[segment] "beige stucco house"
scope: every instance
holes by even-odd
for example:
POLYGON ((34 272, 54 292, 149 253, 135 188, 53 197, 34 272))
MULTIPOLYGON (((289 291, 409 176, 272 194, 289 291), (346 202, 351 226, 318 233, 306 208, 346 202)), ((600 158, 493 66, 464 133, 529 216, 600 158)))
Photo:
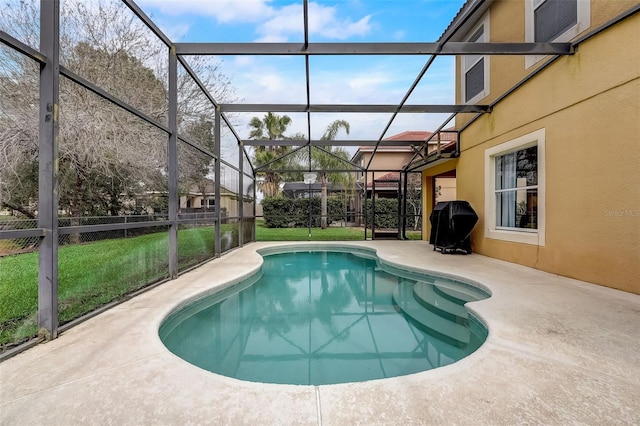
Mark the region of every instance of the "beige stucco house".
MULTIPOLYGON (((213 180, 209 179, 204 179, 201 185, 194 185, 190 187, 188 193, 182 194, 179 199, 180 208, 182 212, 215 211, 215 184, 213 180)), ((220 204, 223 213, 228 217, 238 217, 238 195, 221 185, 220 204)))
MULTIPOLYGON (((400 170, 410 162, 416 151, 405 143, 409 141, 416 141, 416 146, 430 138, 434 133, 426 131, 406 131, 384 139, 384 143, 376 150, 365 178, 365 173, 358 173, 357 182, 364 187, 366 179, 366 185, 369 197, 375 180, 376 193, 384 193, 388 196, 397 196, 397 182, 400 178, 400 174, 395 170, 400 170), (399 143, 393 146, 394 141, 399 143)), ((434 193, 437 201, 456 200, 455 177, 443 175, 434 182, 435 188, 434 193)), ((442 131, 439 136, 431 139, 428 144, 428 153, 435 152, 440 144, 441 148, 456 140, 456 132, 442 131)), ((360 146, 350 161, 364 168, 370 162, 375 146, 360 146)))
MULTIPOLYGON (((468 56, 456 58, 456 102, 492 105, 492 112, 480 115, 458 115, 455 126, 460 132, 460 152, 458 158, 427 167, 422 171, 424 188, 432 188, 435 177, 455 171, 457 198, 469 201, 480 217, 472 235, 473 251, 550 272, 640 294, 640 50, 636 45, 640 37, 639 1, 614 0, 495 0, 485 2, 450 41, 505 42, 572 42, 576 53, 565 56, 468 56)), ((428 195, 425 199, 424 227, 428 227, 428 213, 434 208, 428 195)))

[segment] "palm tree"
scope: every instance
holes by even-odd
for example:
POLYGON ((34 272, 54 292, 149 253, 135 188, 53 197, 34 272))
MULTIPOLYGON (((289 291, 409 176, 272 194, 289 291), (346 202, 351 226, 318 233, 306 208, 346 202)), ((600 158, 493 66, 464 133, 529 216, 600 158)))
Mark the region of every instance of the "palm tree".
MULTIPOLYGON (((343 168, 348 163, 349 155, 345 150, 339 147, 326 146, 321 149, 314 150, 312 154, 312 159, 318 169, 323 170, 320 172, 321 188, 321 229, 327 229, 327 187, 330 179, 333 183, 339 182, 346 183, 350 183, 352 178, 351 174, 337 173, 329 173, 330 170, 343 168)), ((341 129, 344 129, 347 134, 349 134, 350 126, 348 122, 344 120, 335 120, 326 128, 325 132, 321 138, 322 141, 329 141, 334 140, 341 129)))
MULTIPOLYGON (((250 139, 267 140, 274 140, 287 138, 283 135, 291 122, 291 117, 286 115, 280 116, 269 111, 263 118, 253 117, 250 122, 252 129, 249 136, 250 139)), ((267 164, 284 155, 289 151, 289 147, 285 146, 272 145, 270 146, 258 146, 254 148, 254 164, 258 167, 267 164)), ((259 183, 258 187, 263 194, 267 197, 279 194, 279 185, 282 178, 277 172, 271 171, 264 172, 265 180, 259 183)))
POLYGON ((257 117, 253 117, 250 122, 250 126, 254 129, 250 132, 249 139, 268 140, 284 139, 284 133, 291 122, 291 118, 286 115, 280 116, 271 112, 268 112, 263 119, 257 117))

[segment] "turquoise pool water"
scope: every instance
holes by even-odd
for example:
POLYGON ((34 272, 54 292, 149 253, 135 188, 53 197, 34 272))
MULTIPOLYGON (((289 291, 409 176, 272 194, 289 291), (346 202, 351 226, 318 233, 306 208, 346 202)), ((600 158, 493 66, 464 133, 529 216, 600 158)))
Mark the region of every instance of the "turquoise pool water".
POLYGON ((361 381, 406 375, 450 364, 474 352, 486 339, 486 328, 465 310, 464 303, 489 297, 486 292, 473 286, 438 277, 384 268, 371 255, 326 251, 308 251, 265 255, 261 272, 250 279, 195 302, 170 315, 161 326, 160 337, 169 350, 189 362, 209 371, 246 381, 287 384, 318 385, 361 381))

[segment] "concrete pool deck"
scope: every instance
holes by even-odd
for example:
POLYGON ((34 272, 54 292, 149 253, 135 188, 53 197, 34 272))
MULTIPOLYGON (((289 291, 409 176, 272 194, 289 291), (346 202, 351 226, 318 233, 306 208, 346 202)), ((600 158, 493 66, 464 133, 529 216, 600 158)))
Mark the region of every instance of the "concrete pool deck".
POLYGON ((105 424, 125 425, 246 424, 298 424, 321 425, 382 424, 404 425, 487 424, 582 424, 603 425, 640 424, 640 296, 634 295, 477 255, 440 255, 423 241, 362 241, 336 244, 374 248, 382 260, 396 265, 451 274, 476 281, 491 290, 492 298, 467 305, 489 326, 489 338, 474 354, 452 365, 407 376, 359 383, 319 386, 276 385, 244 382, 210 373, 181 360, 168 351, 157 337, 160 323, 180 302, 250 273, 262 263, 256 249, 288 243, 254 243, 238 249, 113 308, 63 333, 57 340, 34 347, 0 364, 0 425, 46 425, 105 424))

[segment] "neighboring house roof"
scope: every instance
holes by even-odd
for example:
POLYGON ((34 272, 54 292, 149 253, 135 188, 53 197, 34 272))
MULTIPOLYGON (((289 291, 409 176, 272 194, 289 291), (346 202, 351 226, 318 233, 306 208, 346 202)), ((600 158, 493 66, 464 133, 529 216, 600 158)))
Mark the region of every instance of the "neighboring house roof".
POLYGON ((392 181, 394 182, 399 180, 400 178, 400 173, 398 172, 391 172, 373 180, 375 180, 375 182, 387 182, 392 181))
MULTIPOLYGON (((410 141, 423 142, 433 135, 433 132, 425 131, 407 131, 385 138, 384 141, 410 141)), ((405 143, 394 146, 395 145, 380 145, 375 153, 394 152, 414 152, 413 147, 405 143)), ((457 138, 457 133, 455 133, 451 127, 440 132, 440 141, 455 141, 457 138)), ((355 163, 363 153, 368 153, 373 152, 375 146, 360 146, 352 158, 351 161, 355 163)), ((429 141, 429 145, 433 145, 437 144, 437 135, 429 141)))
POLYGON ((406 131, 396 135, 383 139, 389 141, 398 140, 407 141, 407 140, 414 141, 412 140, 419 141, 423 141, 433 133, 424 131, 406 131))
MULTIPOLYGON (((394 135, 382 140, 385 141, 401 141, 405 142, 408 141, 423 142, 433 133, 426 131, 406 131, 399 134, 394 135)), ((398 143, 398 145, 383 144, 379 146, 377 151, 381 152, 388 151, 406 151, 411 152, 413 148, 405 143, 398 143)), ((358 148, 358 152, 371 152, 376 146, 371 145, 369 146, 361 146, 358 148)))
MULTIPOLYGON (((398 187, 397 188, 397 183, 400 179, 400 172, 390 172, 375 178, 375 185, 377 190, 388 188, 392 190, 397 191, 398 187)), ((373 182, 367 182, 367 189, 372 189, 373 185, 373 182)))

